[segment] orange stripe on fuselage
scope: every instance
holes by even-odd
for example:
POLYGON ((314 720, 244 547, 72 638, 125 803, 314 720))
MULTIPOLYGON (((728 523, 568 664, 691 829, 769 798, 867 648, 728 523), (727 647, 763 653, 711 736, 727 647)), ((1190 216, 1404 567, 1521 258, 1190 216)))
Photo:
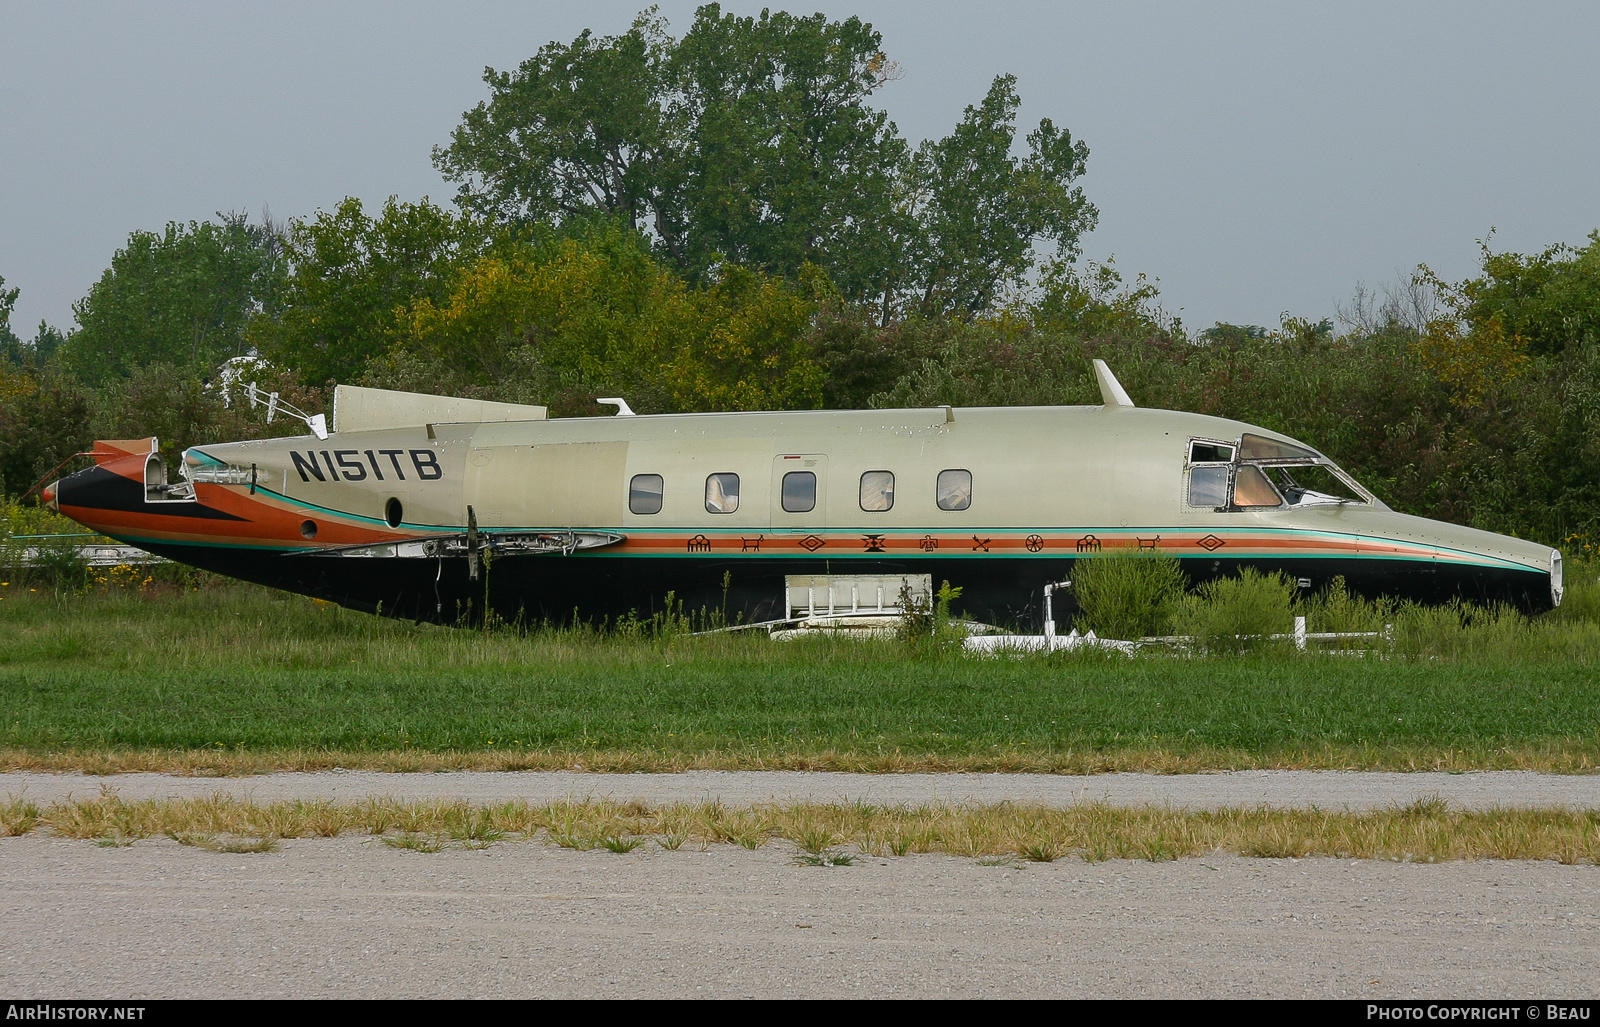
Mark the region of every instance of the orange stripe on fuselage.
MULTIPOLYGON (((1330 556, 1384 555, 1423 560, 1446 555, 1427 545, 1350 536, 1343 538, 1313 535, 1229 533, 1225 539, 1198 531, 1140 537, 1137 531, 1109 535, 1068 533, 983 532, 965 535, 820 531, 814 533, 756 532, 682 532, 633 536, 606 553, 649 555, 687 554, 796 555, 835 557, 868 555, 939 556, 1028 553, 1043 556, 1091 556, 1096 552, 1156 548, 1175 555, 1226 558, 1239 554, 1330 556), (1208 539, 1222 544, 1201 545, 1208 539)), ((246 487, 200 481, 195 486, 197 503, 242 520, 217 522, 161 513, 159 501, 137 512, 62 505, 61 513, 108 535, 178 543, 199 543, 249 547, 322 548, 398 541, 420 537, 416 530, 390 530, 334 513, 311 513, 262 489, 251 495, 246 487), (300 528, 309 519, 318 525, 315 542, 305 539, 300 528), (197 531, 201 525, 218 530, 197 531)), ((101 460, 101 468, 143 485, 145 452, 126 452, 101 460)), ((441 528, 424 534, 455 534, 459 528, 441 528)))
MULTIPOLYGON (((260 490, 253 497, 245 487, 202 482, 195 485, 196 501, 201 505, 242 519, 235 521, 212 521, 161 513, 161 502, 152 502, 138 512, 61 504, 60 513, 107 535, 161 541, 266 547, 319 548, 405 540, 418 537, 415 531, 392 531, 342 519, 339 514, 309 514, 260 490), (300 531, 305 520, 313 520, 317 526, 316 542, 308 542, 300 531), (202 525, 219 529, 212 531, 196 531, 202 525)), ((101 468, 137 483, 143 489, 145 454, 141 453, 103 461, 101 468)))

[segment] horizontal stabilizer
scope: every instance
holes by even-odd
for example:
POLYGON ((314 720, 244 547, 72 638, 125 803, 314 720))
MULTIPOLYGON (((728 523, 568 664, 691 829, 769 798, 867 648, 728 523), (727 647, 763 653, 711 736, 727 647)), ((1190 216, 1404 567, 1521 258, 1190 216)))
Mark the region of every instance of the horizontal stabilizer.
POLYGON ((549 414, 546 406, 507 403, 340 385, 335 388, 333 414, 334 432, 358 432, 422 426, 426 424, 545 420, 549 414))

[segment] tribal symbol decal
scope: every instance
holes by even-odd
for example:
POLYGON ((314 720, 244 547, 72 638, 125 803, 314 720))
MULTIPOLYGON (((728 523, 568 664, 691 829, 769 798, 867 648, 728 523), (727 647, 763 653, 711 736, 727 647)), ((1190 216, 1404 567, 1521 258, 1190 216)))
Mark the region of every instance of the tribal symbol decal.
POLYGON ((864 552, 885 552, 884 541, 884 535, 880 534, 863 534, 864 552))
POLYGON ((810 534, 800 541, 798 544, 803 548, 810 552, 814 552, 827 544, 826 541, 814 534, 810 534))
POLYGON ((1029 552, 1036 553, 1042 550, 1045 544, 1043 537, 1037 534, 1030 534, 1025 541, 1025 546, 1029 552))
POLYGON ((688 552, 710 552, 712 547, 710 539, 702 533, 687 539, 686 547, 688 552))
POLYGON ((1209 552, 1213 552, 1227 544, 1224 540, 1212 534, 1208 535, 1198 540, 1196 544, 1209 552))

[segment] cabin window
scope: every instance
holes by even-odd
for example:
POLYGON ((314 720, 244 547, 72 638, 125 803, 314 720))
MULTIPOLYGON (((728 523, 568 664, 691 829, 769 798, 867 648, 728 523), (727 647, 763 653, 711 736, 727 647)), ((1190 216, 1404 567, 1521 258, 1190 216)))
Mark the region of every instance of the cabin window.
POLYGON ((893 508, 895 479, 893 472, 885 470, 866 471, 860 478, 859 503, 862 510, 868 512, 884 512, 893 508))
POLYGON ((939 473, 936 484, 936 499, 938 508, 947 511, 962 511, 970 508, 972 489, 972 476, 970 471, 962 469, 947 469, 939 473))
POLYGON ((807 471, 787 472, 782 479, 781 492, 781 504, 784 511, 790 513, 805 513, 814 510, 816 504, 817 484, 815 472, 807 471))
MULTIPOLYGON (((664 481, 663 476, 656 474, 639 474, 632 477, 629 488, 629 511, 634 514, 647 515, 659 513, 663 507, 664 481)), ((738 486, 735 485, 735 506, 738 486)))
POLYGON ((1225 466, 1197 466, 1190 469, 1188 504, 1194 507, 1219 508, 1227 505, 1227 492, 1229 468, 1225 466))
POLYGON ((705 505, 708 512, 718 514, 730 514, 737 511, 739 504, 739 476, 735 473, 715 473, 708 476, 706 482, 705 505))
POLYGON ((1282 505, 1282 498, 1260 468, 1250 465, 1246 465, 1239 468, 1235 478, 1234 489, 1234 505, 1241 508, 1264 507, 1276 507, 1282 505))

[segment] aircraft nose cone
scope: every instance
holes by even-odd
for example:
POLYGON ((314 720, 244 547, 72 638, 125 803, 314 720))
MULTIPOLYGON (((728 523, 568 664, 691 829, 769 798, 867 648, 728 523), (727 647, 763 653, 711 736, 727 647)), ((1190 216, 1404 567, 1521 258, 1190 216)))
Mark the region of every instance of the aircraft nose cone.
POLYGON ((58 481, 44 488, 40 494, 40 500, 42 504, 53 511, 59 512, 57 500, 57 491, 56 486, 60 483, 58 481))

